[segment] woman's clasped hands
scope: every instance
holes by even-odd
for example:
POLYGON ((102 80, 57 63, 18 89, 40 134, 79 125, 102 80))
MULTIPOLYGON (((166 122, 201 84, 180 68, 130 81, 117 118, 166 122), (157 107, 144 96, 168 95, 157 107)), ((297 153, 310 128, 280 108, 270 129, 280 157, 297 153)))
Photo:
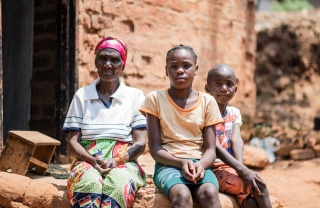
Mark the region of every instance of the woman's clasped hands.
POLYGON ((115 159, 113 158, 111 158, 104 160, 98 157, 95 157, 95 162, 96 162, 93 166, 94 168, 100 172, 103 177, 105 177, 112 169, 117 167, 118 165, 115 159))

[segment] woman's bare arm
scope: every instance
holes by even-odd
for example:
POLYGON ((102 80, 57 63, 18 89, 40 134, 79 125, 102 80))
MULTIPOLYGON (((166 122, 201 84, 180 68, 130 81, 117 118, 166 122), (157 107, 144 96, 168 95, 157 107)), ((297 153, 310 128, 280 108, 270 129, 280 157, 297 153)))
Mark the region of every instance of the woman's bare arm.
POLYGON ((140 129, 134 129, 132 134, 133 140, 133 144, 127 152, 123 154, 127 161, 132 161, 134 160, 144 152, 146 144, 146 128, 142 128, 140 129))
POLYGON ((79 142, 79 140, 81 137, 81 132, 79 131, 70 131, 69 134, 68 141, 68 145, 70 153, 74 155, 77 159, 88 162, 89 163, 93 165, 94 165, 97 163, 95 158, 90 155, 79 142))

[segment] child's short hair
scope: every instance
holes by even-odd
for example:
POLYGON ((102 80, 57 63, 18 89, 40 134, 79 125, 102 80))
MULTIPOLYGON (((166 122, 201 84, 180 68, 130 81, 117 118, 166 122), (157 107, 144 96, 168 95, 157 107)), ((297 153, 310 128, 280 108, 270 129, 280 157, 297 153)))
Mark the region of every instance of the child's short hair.
POLYGON ((166 63, 168 60, 170 55, 176 50, 184 49, 190 52, 194 59, 196 65, 197 61, 197 56, 194 51, 192 47, 181 44, 179 45, 178 45, 170 49, 167 53, 166 58, 166 63))
MULTIPOLYGON (((218 64, 214 66, 208 71, 207 78, 207 83, 209 83, 213 76, 215 70, 222 68, 225 68, 230 70, 234 73, 234 70, 228 65, 226 64, 218 64)), ((236 80, 237 82, 237 77, 236 80)), ((235 75, 236 78, 236 75, 234 74, 235 75)))

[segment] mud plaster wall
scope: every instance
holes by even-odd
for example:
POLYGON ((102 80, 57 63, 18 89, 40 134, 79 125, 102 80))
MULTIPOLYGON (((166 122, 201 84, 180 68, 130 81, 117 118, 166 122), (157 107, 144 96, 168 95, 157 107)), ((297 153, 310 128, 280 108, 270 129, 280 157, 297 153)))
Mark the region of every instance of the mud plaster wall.
POLYGON ((100 39, 108 35, 117 37, 123 40, 128 46, 128 54, 127 65, 125 69, 126 76, 125 80, 128 85, 139 88, 146 94, 152 90, 168 88, 169 84, 164 71, 166 52, 175 45, 182 43, 193 47, 198 56, 199 72, 194 82, 194 89, 204 92, 207 72, 212 66, 218 63, 228 63, 236 72, 239 80, 238 87, 238 92, 232 102, 233 105, 239 107, 242 113, 245 124, 250 125, 255 113, 256 89, 254 81, 256 38, 254 29, 255 13, 254 0, 217 0, 213 1, 197 0, 124 0, 120 1, 114 0, 93 0, 89 1, 77 0, 77 22, 76 59, 79 77, 79 88, 89 84, 96 78, 93 50, 100 39))

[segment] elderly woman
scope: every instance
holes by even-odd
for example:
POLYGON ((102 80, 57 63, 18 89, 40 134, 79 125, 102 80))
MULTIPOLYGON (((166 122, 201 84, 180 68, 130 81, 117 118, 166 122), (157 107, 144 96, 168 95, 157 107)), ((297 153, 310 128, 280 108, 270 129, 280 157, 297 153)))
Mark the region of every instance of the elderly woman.
POLYGON ((144 151, 146 143, 146 120, 139 110, 144 100, 144 94, 140 90, 126 86, 119 76, 123 74, 126 63, 127 49, 125 44, 120 40, 112 37, 108 37, 101 40, 97 45, 95 49, 95 64, 99 77, 92 84, 79 89, 76 93, 70 106, 63 128, 63 130, 69 134, 68 141, 70 152, 76 157, 71 166, 71 173, 68 179, 68 194, 71 201, 72 207, 132 207, 134 200, 135 194, 138 188, 145 185, 145 173, 137 163, 136 159, 144 151))

